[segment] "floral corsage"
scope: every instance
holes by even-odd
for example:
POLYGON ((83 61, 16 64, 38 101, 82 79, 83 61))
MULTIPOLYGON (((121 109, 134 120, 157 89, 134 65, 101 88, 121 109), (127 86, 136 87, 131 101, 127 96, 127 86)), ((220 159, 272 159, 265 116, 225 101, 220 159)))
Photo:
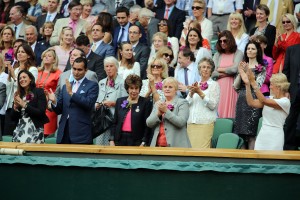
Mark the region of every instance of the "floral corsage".
POLYGON ((207 82, 203 82, 203 84, 201 81, 200 85, 200 89, 203 91, 207 89, 208 87, 208 83, 207 82))
POLYGON ((131 105, 127 99, 125 101, 124 99, 121 105, 121 106, 123 109, 126 108, 130 108, 131 106, 131 105))
POLYGON ((163 84, 162 82, 158 82, 154 84, 156 85, 155 86, 156 90, 162 90, 163 84))
POLYGON ((172 104, 168 104, 167 107, 168 110, 173 111, 174 109, 174 105, 172 104))
POLYGON ((260 64, 258 64, 255 68, 255 72, 257 73, 261 73, 263 69, 264 66, 260 64))
POLYGON ((30 92, 25 96, 25 100, 28 102, 32 101, 34 98, 34 94, 31 92, 30 92))
POLYGON ((108 83, 109 87, 114 87, 115 86, 115 82, 114 79, 110 79, 108 83))

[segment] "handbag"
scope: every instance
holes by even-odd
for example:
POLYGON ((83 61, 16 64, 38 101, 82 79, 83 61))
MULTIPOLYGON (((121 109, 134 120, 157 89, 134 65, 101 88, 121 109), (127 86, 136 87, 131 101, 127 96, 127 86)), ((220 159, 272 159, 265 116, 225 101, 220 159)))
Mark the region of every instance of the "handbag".
POLYGON ((99 109, 94 111, 92 115, 92 132, 93 138, 96 138, 110 128, 113 123, 113 115, 108 107, 101 105, 99 109))
POLYGON ((242 82, 241 77, 239 73, 234 80, 233 87, 236 91, 240 89, 241 85, 241 80, 242 82))

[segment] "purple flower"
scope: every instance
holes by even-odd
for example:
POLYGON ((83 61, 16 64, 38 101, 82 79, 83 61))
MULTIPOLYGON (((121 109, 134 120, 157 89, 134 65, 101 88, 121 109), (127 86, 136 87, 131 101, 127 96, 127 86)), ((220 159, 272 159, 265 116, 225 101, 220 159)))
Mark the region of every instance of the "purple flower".
POLYGON ((174 107, 174 105, 172 104, 168 104, 167 107, 168 110, 173 111, 174 107))
POLYGON ((263 59, 264 66, 268 66, 268 61, 265 59, 263 59))
POLYGON ((34 97, 34 94, 31 92, 27 94, 25 98, 26 98, 26 101, 32 101, 34 97))
POLYGON ((110 87, 114 87, 115 83, 114 84, 114 79, 110 79, 109 82, 109 84, 108 84, 110 87))
POLYGON ((157 82, 159 83, 155 83, 155 86, 156 90, 162 90, 163 83, 161 82, 157 82))
POLYGON ((263 65, 259 64, 255 67, 255 71, 259 73, 262 72, 263 69, 263 65))
POLYGON ((206 82, 202 83, 201 81, 200 85, 200 89, 203 91, 207 89, 208 87, 208 83, 206 82))
POLYGON ((122 108, 125 109, 123 108, 128 108, 129 104, 129 101, 128 100, 124 100, 121 105, 122 108))
POLYGON ((9 53, 5 53, 5 60, 8 61, 12 61, 13 59, 13 55, 9 53))

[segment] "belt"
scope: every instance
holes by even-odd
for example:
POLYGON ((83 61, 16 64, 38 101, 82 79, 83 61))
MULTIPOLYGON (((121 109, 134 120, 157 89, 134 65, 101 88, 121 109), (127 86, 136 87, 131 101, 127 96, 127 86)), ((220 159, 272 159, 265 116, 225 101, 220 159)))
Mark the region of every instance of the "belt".
POLYGON ((218 16, 224 16, 232 14, 231 13, 217 14, 212 13, 214 14, 211 15, 218 16))

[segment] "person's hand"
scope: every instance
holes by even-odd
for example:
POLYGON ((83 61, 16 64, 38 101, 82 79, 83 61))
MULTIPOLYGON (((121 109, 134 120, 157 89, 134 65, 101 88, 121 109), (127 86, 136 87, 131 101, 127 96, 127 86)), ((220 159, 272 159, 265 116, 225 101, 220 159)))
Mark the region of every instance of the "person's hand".
POLYGON ((165 113, 167 112, 167 106, 166 102, 159 102, 158 105, 158 110, 160 110, 160 112, 165 113))
POLYGON ((290 94, 291 93, 287 92, 285 94, 285 98, 286 96, 289 100, 290 98, 290 94))
POLYGON ((15 95, 14 98, 14 103, 18 106, 24 108, 26 106, 26 102, 21 99, 19 95, 15 95))
POLYGON ((247 74, 249 80, 251 85, 254 86, 256 86, 256 82, 255 77, 251 69, 248 69, 247 74))
POLYGON ((98 110, 101 106, 101 104, 99 103, 95 103, 95 109, 98 110))
POLYGON ((149 81, 149 85, 150 83, 153 84, 154 84, 154 76, 153 75, 148 73, 147 76, 147 77, 149 81))
POLYGON ((114 141, 110 141, 109 144, 110 142, 110 146, 115 146, 115 145, 114 141))
POLYGON ((52 101, 53 104, 56 104, 56 97, 54 93, 51 88, 50 89, 47 93, 47 96, 50 101, 52 101))
POLYGON ((114 107, 115 106, 115 102, 113 101, 104 101, 102 102, 104 106, 109 107, 114 107))
POLYGON ((72 92, 72 86, 68 79, 66 79, 65 82, 67 92, 71 97, 73 93, 72 92))
POLYGON ((181 92, 186 92, 187 88, 187 86, 182 83, 179 83, 178 86, 178 90, 181 92))
POLYGON ((249 37, 249 40, 252 41, 256 41, 256 35, 253 35, 249 37))

